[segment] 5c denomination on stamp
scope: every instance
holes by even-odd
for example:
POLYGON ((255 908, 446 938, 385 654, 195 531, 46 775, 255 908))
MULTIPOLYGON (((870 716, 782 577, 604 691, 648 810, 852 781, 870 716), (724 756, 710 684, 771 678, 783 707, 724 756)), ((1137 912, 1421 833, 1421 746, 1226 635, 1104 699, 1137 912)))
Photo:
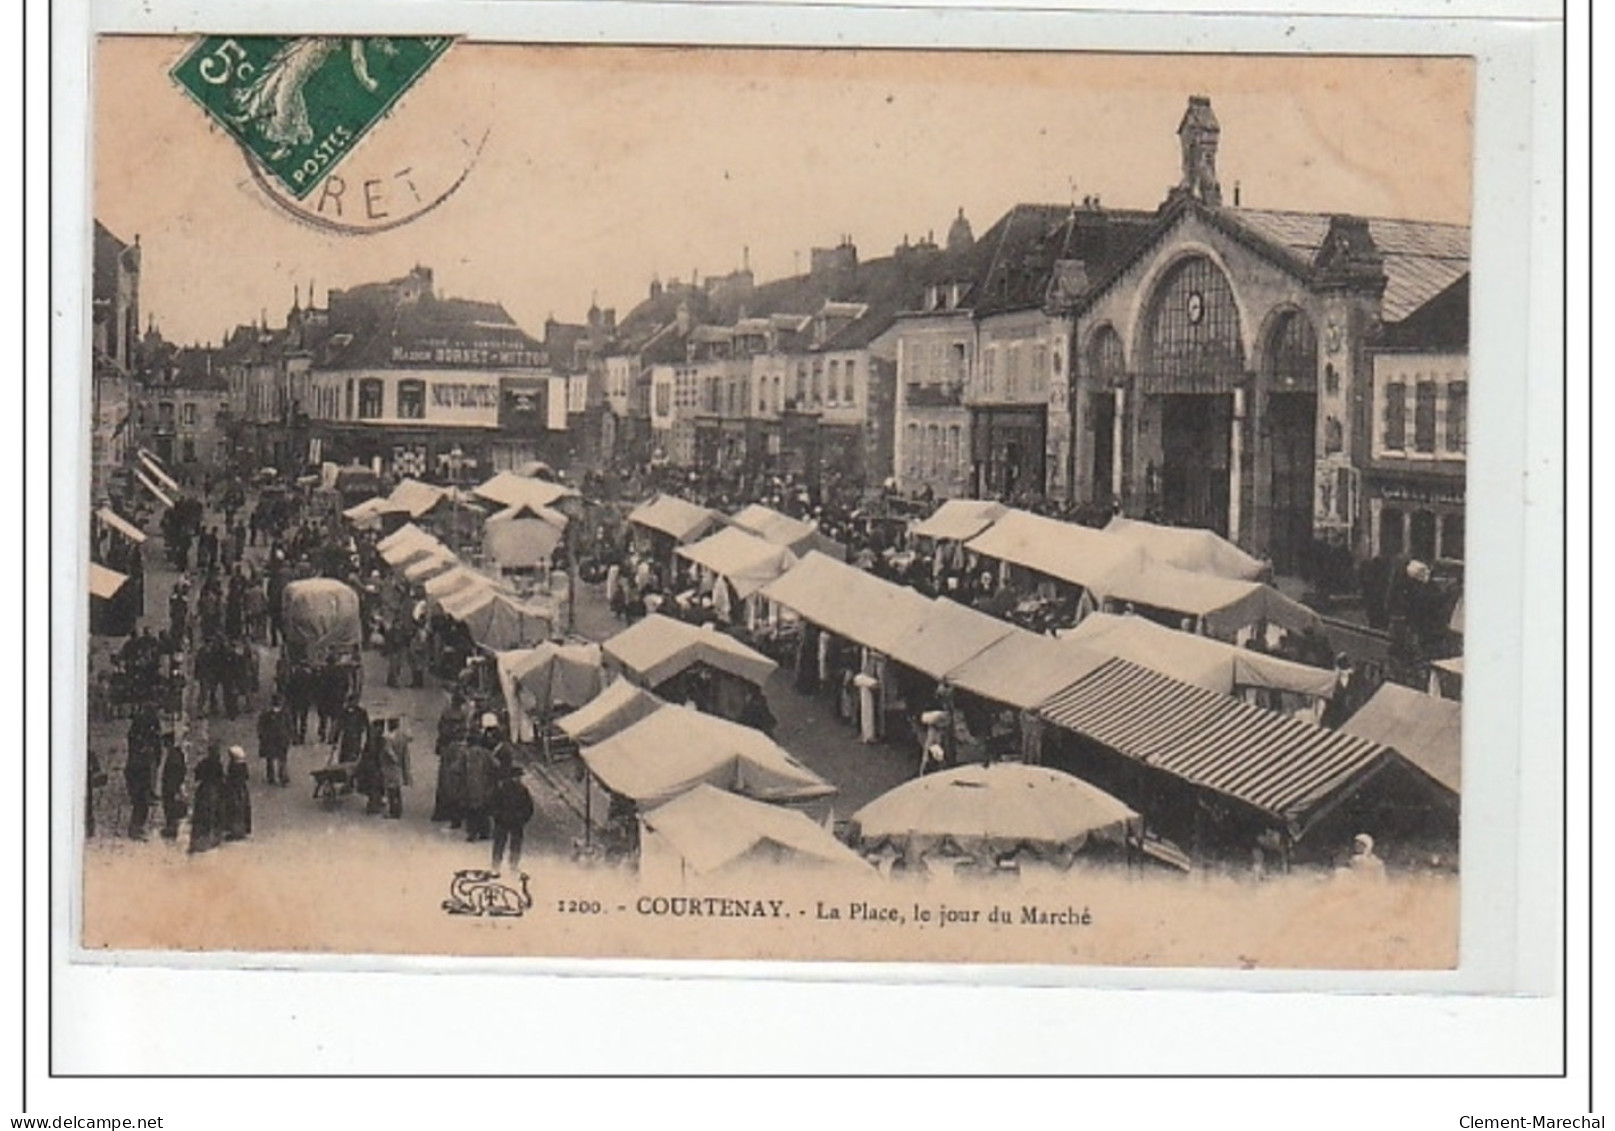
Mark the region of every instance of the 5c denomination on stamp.
POLYGON ((170 74, 205 111, 251 153, 278 187, 298 201, 306 197, 332 173, 349 152, 451 45, 451 37, 215 36, 203 38, 176 65, 170 74))

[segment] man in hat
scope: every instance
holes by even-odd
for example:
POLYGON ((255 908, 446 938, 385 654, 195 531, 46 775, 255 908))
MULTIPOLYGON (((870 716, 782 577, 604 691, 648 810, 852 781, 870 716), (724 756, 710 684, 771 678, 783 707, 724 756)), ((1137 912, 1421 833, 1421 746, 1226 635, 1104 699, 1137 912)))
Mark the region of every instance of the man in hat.
POLYGON ((497 875, 501 868, 508 848, 511 869, 519 875, 525 827, 534 814, 534 804, 531 795, 522 782, 522 769, 511 762, 498 764, 497 778, 489 798, 488 810, 493 826, 491 870, 497 875))
POLYGON ((265 762, 265 779, 268 784, 284 786, 289 785, 287 761, 292 738, 292 724, 281 696, 277 693, 257 719, 257 731, 260 756, 265 762))

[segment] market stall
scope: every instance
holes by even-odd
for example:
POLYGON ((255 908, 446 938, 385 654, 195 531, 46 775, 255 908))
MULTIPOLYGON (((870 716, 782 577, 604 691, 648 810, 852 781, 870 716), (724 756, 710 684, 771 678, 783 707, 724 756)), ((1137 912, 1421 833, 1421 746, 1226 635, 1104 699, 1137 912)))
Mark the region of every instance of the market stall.
POLYGON ((673 495, 657 494, 628 513, 628 523, 642 531, 669 541, 675 545, 684 545, 695 541, 721 524, 721 516, 713 511, 673 495))
POLYGON ((1247 689, 1264 689, 1291 693, 1315 703, 1333 698, 1337 690, 1337 673, 1168 628, 1142 617, 1096 613, 1060 637, 1062 644, 1079 646, 1096 655, 1124 659, 1177 680, 1226 695, 1236 695, 1247 689))
POLYGON ((503 572, 547 571, 555 550, 564 536, 567 520, 564 515, 550 508, 518 503, 489 516, 484 525, 483 548, 485 558, 489 564, 503 572))
POLYGON ((1137 809, 1152 828, 1186 847, 1192 857, 1248 861, 1252 850, 1274 837, 1286 862, 1305 838, 1307 854, 1324 859, 1350 845, 1354 833, 1379 830, 1387 804, 1403 815, 1453 811, 1455 796, 1402 755, 1378 742, 1304 722, 1171 678, 1124 660, 1114 658, 1052 697, 1039 708, 1052 731, 1048 761, 1095 784, 1137 809))
POLYGON ((552 508, 561 500, 578 497, 578 492, 572 488, 543 478, 531 477, 504 470, 474 489, 474 494, 502 507, 525 505, 534 508, 552 508))
POLYGON ((557 728, 578 745, 594 745, 638 722, 667 705, 663 700, 626 679, 617 679, 607 685, 592 699, 577 709, 556 719, 557 728))
POLYGON ((599 645, 581 643, 569 644, 546 642, 533 647, 499 650, 495 652, 496 668, 505 700, 513 739, 526 743, 535 742, 557 711, 581 707, 591 702, 600 694, 604 678, 599 645))
POLYGON ((791 808, 753 800, 703 783, 641 815, 639 870, 642 880, 676 882, 692 878, 727 877, 782 865, 794 871, 873 875, 870 865, 811 818, 791 808))
POLYGON ((1191 572, 1233 580, 1252 581, 1267 580, 1272 575, 1270 564, 1248 554, 1236 545, 1212 531, 1200 528, 1166 526, 1117 515, 1104 528, 1104 532, 1137 545, 1154 561, 1191 572))
POLYGON ((963 543, 982 533, 1009 512, 1010 508, 995 500, 950 499, 944 501, 931 515, 915 524, 909 530, 911 537, 951 543, 963 543))
POLYGON ((1003 564, 1005 574, 1012 578, 1016 569, 1028 575, 1022 587, 1031 590, 1045 583, 1075 587, 1090 597, 1096 587, 1142 568, 1148 556, 1135 544, 1097 530, 1017 510, 1010 510, 991 526, 964 544, 968 551, 1003 564))
POLYGON ((889 654, 897 641, 931 612, 931 601, 911 589, 891 583, 822 554, 810 553, 789 571, 762 589, 762 596, 821 629, 878 652, 889 654))
POLYGON ((759 731, 682 706, 669 705, 597 744, 584 747, 582 755, 590 773, 607 789, 641 809, 657 806, 703 783, 764 802, 794 802, 829 797, 836 789, 759 731))
POLYGON ((935 680, 942 680, 947 674, 1013 633, 1023 631, 1003 621, 945 598, 936 598, 930 605, 924 616, 893 642, 888 653, 890 658, 935 680))
POLYGON ((1121 856, 1142 831, 1138 813, 1115 797, 1073 775, 1045 767, 1004 763, 968 766, 916 778, 876 798, 853 814, 849 827, 852 840, 865 854, 887 850, 911 863, 929 857, 928 864, 978 874, 1012 870, 1023 855, 1062 867, 1070 865, 1078 852, 1096 843, 1112 845, 1121 856))
POLYGON ((1322 623, 1317 613, 1268 585, 1258 582, 1233 580, 1192 572, 1144 558, 1120 566, 1088 587, 1107 611, 1121 611, 1129 605, 1141 612, 1149 610, 1189 631, 1232 642, 1266 627, 1298 632, 1319 632, 1322 623))
POLYGON ((846 547, 826 535, 812 522, 792 517, 760 504, 750 504, 728 518, 733 526, 788 550, 798 558, 815 551, 840 561, 846 560, 846 547))
POLYGON ((701 628, 660 615, 651 615, 606 641, 603 648, 608 668, 642 686, 678 702, 694 702, 704 710, 728 719, 742 719, 754 712, 764 684, 777 668, 776 662, 711 627, 701 628))
POLYGON ((406 511, 412 520, 417 519, 429 512, 444 499, 447 490, 407 477, 398 482, 384 501, 388 509, 406 511))
POLYGON ((1381 685, 1362 707, 1338 728, 1341 732, 1393 747, 1456 795, 1460 793, 1462 757, 1462 708, 1459 702, 1430 696, 1389 681, 1381 685))
POLYGON ((715 610, 724 623, 745 623, 749 627, 756 623, 758 606, 752 599, 759 589, 788 571, 798 560, 790 550, 736 527, 726 527, 694 543, 677 547, 676 555, 699 566, 703 573, 703 583, 710 583, 715 610))

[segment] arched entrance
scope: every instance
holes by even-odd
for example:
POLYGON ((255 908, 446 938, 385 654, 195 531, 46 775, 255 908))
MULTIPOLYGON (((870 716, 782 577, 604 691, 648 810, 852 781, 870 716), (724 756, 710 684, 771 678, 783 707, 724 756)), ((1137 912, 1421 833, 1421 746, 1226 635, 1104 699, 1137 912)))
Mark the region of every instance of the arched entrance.
POLYGON ((1232 504, 1240 470, 1238 429, 1243 427, 1242 383, 1246 367, 1238 310, 1228 278, 1208 257, 1197 255, 1180 260, 1161 278, 1147 308, 1141 345, 1140 387, 1145 403, 1140 406, 1140 439, 1145 463, 1145 506, 1164 522, 1211 529, 1225 536, 1238 537, 1232 504))
POLYGON ((1262 369, 1266 421, 1262 430, 1268 446, 1269 554, 1277 572, 1295 575, 1308 574, 1313 539, 1316 439, 1318 350, 1316 332, 1306 315, 1294 310, 1283 312, 1273 322, 1266 341, 1262 369))

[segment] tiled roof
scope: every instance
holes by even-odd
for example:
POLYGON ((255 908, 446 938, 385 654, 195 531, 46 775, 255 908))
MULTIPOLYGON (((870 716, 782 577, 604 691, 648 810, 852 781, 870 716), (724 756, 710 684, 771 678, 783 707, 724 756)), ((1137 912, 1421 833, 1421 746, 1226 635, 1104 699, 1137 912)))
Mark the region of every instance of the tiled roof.
MULTIPOLYGON (((1382 306, 1383 321, 1398 323, 1469 272, 1470 231, 1467 226, 1425 221, 1367 218, 1368 232, 1383 259, 1387 283, 1382 306)), ((1330 228, 1331 214, 1228 208, 1222 208, 1217 213, 1308 263, 1317 255, 1330 228)))

